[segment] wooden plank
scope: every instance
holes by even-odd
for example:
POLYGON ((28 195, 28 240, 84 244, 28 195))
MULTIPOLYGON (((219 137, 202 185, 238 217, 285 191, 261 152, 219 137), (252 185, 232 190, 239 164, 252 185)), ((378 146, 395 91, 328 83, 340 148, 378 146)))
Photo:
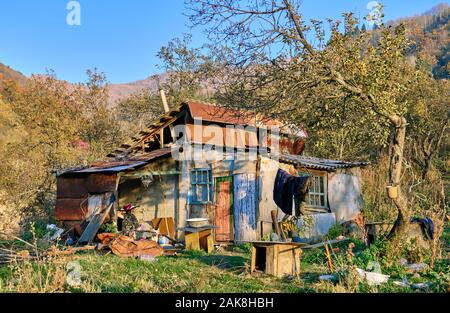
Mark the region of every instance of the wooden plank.
POLYGON ((273 253, 274 257, 273 262, 273 268, 274 272, 273 275, 278 276, 279 276, 279 245, 275 245, 274 247, 273 245, 273 253))
POLYGON ((201 230, 203 231, 199 232, 199 239, 206 238, 208 236, 212 234, 212 230, 211 229, 207 229, 205 230, 201 230))
POLYGON ((295 259, 296 271, 295 275, 298 276, 301 274, 301 256, 303 252, 302 249, 295 249, 295 259))
POLYGON ((122 175, 121 177, 128 178, 139 178, 145 176, 159 176, 174 175, 178 175, 182 173, 180 171, 170 170, 168 171, 141 171, 134 173, 130 173, 122 175))
POLYGON ((234 237, 235 241, 241 241, 248 242, 256 240, 256 231, 257 227, 256 222, 256 176, 253 172, 252 174, 239 174, 234 176, 234 237))
POLYGON ((278 272, 276 276, 281 277, 285 275, 292 275, 297 276, 300 272, 300 262, 301 248, 295 246, 277 245, 278 249, 278 272))
POLYGON ((170 218, 156 218, 152 220, 152 224, 155 229, 159 229, 159 232, 162 234, 167 235, 174 239, 175 235, 175 224, 174 220, 171 216, 170 218))
POLYGON ((275 257, 274 250, 275 252, 274 246, 269 246, 267 247, 266 248, 266 263, 265 267, 266 267, 265 273, 269 275, 275 275, 275 266, 274 268, 275 262, 275 257))
POLYGON ((256 267, 256 248, 253 246, 251 249, 252 253, 251 251, 251 273, 255 271, 256 267))
MULTIPOLYGON (((136 138, 137 143, 132 145, 129 149, 129 151, 132 151, 139 147, 141 142, 145 142, 149 140, 150 138, 156 134, 157 134, 160 129, 165 127, 168 126, 174 122, 180 117, 182 113, 180 113, 176 115, 173 119, 171 115, 167 115, 168 120, 163 123, 159 122, 159 123, 155 121, 156 122, 152 124, 152 129, 149 129, 149 134, 145 136, 138 136, 138 138, 136 138)), ((160 117, 159 121, 164 118, 165 117, 160 117)))
POLYGON ((200 250, 199 233, 185 233, 185 242, 186 250, 200 250))
POLYGON ((325 243, 325 253, 327 260, 328 267, 330 271, 330 273, 333 273, 334 272, 333 265, 331 257, 330 250, 327 243, 326 245, 325 243))
POLYGON ((309 249, 322 247, 326 245, 327 244, 333 244, 341 242, 348 240, 350 239, 348 238, 344 238, 346 239, 335 240, 331 240, 315 244, 311 245, 306 245, 303 247, 301 248, 305 249, 309 249))
POLYGON ((277 246, 273 246, 278 250, 277 253, 276 261, 277 261, 276 267, 277 271, 274 275, 279 277, 284 275, 286 274, 290 274, 292 269, 291 250, 293 250, 288 248, 290 247, 275 245, 277 246), (287 252, 289 253, 284 253, 287 252))
MULTIPOLYGON (((200 248, 201 249, 208 252, 209 254, 208 250, 210 249, 209 244, 209 238, 212 238, 212 231, 213 230, 209 229, 198 233, 199 238, 199 242, 200 248)), ((211 251, 213 250, 213 246, 212 245, 211 251)))
POLYGON ((214 250, 214 240, 212 234, 211 234, 207 236, 207 253, 212 253, 214 250))
POLYGON ((216 179, 216 196, 217 202, 215 212, 215 226, 218 228, 215 232, 215 240, 218 242, 228 242, 233 240, 232 233, 232 201, 231 191, 232 183, 232 177, 226 178, 220 178, 216 179))
POLYGON ((274 241, 253 241, 252 244, 260 246, 266 246, 281 245, 292 246, 305 247, 309 247, 307 243, 288 242, 274 241))

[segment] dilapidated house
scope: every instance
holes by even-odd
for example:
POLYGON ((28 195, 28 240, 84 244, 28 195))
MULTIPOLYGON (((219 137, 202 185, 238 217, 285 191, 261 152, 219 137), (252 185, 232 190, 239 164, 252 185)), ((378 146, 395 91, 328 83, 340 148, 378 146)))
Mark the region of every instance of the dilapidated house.
POLYGON ((115 199, 110 217, 114 221, 118 208, 131 203, 140 206, 133 212, 139 221, 145 222, 157 218, 174 218, 177 239, 183 239, 183 232, 178 230, 186 226, 186 220, 190 218, 205 217, 215 226, 214 239, 216 243, 255 241, 272 231, 271 211, 278 209, 273 200, 274 182, 278 169, 283 169, 294 175, 309 175, 313 178, 303 214, 333 213, 337 222, 352 220, 362 206, 360 193, 359 168, 368 164, 359 162, 352 163, 302 156, 307 134, 301 127, 287 126, 273 119, 243 111, 235 111, 204 103, 186 102, 164 114, 137 135, 110 154, 108 159, 83 168, 68 169, 57 176, 57 198, 55 212, 55 218, 67 227, 76 226, 93 214, 95 209, 109 204, 110 199, 115 199))

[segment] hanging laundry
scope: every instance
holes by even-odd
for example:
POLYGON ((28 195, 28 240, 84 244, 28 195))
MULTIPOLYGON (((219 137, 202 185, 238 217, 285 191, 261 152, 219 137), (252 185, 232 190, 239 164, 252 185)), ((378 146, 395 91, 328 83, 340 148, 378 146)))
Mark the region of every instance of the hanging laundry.
POLYGON ((411 221, 411 223, 417 223, 420 225, 423 232, 427 237, 428 238, 432 240, 434 239, 434 225, 433 221, 429 218, 412 218, 411 221))
POLYGON ((293 200, 295 199, 295 215, 300 215, 300 209, 301 203, 305 201, 306 195, 308 193, 310 184, 310 177, 299 177, 291 175, 282 169, 278 169, 278 171, 275 179, 273 195, 274 202, 276 203, 285 214, 292 215, 293 200))

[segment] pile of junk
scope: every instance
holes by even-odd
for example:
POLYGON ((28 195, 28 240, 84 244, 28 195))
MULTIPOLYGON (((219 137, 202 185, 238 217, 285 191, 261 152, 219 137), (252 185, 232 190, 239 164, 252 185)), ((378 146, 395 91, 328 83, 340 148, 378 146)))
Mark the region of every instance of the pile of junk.
POLYGON ((159 256, 176 254, 184 249, 184 245, 173 239, 175 231, 173 218, 157 218, 147 223, 139 223, 132 211, 138 207, 132 204, 125 205, 116 212, 117 216, 117 223, 112 223, 111 214, 115 199, 111 199, 110 204, 103 208, 99 208, 88 218, 81 223, 66 231, 53 225, 47 227, 49 231, 48 239, 52 241, 57 241, 62 242, 68 247, 68 251, 78 251, 88 250, 109 251, 120 257, 131 257, 149 261, 155 260, 159 256))

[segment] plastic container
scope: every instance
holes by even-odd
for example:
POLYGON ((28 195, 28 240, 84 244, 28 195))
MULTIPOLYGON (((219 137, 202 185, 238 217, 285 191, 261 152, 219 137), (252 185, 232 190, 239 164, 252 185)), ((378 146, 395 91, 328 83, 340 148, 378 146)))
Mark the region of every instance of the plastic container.
POLYGON ((169 245, 169 240, 168 238, 163 236, 159 236, 158 243, 160 246, 164 246, 169 245))
POLYGON ((194 218, 186 220, 186 221, 190 227, 196 228, 200 228, 201 227, 206 226, 209 224, 209 220, 206 218, 194 218))
POLYGON ((386 283, 390 277, 389 275, 385 275, 380 273, 372 272, 368 272, 363 270, 359 268, 357 268, 357 271, 361 278, 366 280, 369 285, 378 285, 384 283, 386 283))
POLYGON ((389 198, 394 199, 396 199, 398 196, 398 187, 396 186, 387 186, 387 190, 389 198))

